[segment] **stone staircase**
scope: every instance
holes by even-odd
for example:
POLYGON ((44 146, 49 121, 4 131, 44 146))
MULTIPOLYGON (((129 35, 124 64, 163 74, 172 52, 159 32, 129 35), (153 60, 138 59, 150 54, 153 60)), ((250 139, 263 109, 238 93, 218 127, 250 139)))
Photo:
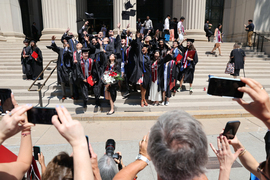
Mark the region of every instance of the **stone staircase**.
MULTIPOLYGON (((166 111, 177 109, 182 109, 187 111, 198 118, 219 117, 232 117, 247 116, 246 112, 235 102, 228 98, 213 97, 208 95, 204 90, 208 85, 207 79, 209 74, 224 77, 231 77, 223 73, 229 59, 229 55, 234 43, 224 43, 221 45, 222 51, 222 56, 207 55, 206 52, 212 50, 214 44, 205 42, 195 42, 195 46, 198 52, 199 58, 199 62, 196 67, 195 77, 193 85, 194 94, 190 95, 188 91, 180 92, 170 99, 170 106, 159 106, 155 107, 150 105, 144 108, 140 107, 140 93, 131 93, 131 97, 124 99, 119 91, 115 104, 117 113, 109 119, 115 118, 130 119, 145 119, 154 117, 166 111), (147 113, 140 113, 142 112, 149 112, 147 113)), ((23 47, 23 43, 8 43, 0 42, 0 88, 11 88, 19 105, 20 104, 30 103, 34 106, 39 106, 39 99, 38 92, 34 91, 27 91, 33 81, 23 80, 22 69, 20 63, 20 54, 23 47)), ((94 97, 92 96, 88 103, 88 107, 86 113, 82 107, 82 100, 74 101, 68 98, 64 101, 61 100, 61 87, 56 85, 56 73, 55 71, 42 90, 42 99, 44 107, 54 107, 58 105, 66 106, 72 115, 80 119, 88 118, 107 119, 105 112, 109 110, 108 101, 102 100, 102 107, 97 109, 94 105, 94 97)), ((258 81, 270 92, 270 58, 262 53, 260 54, 254 54, 254 52, 247 52, 245 69, 246 77, 252 78, 258 81)), ((39 42, 38 46, 42 51, 44 61, 43 66, 45 67, 49 61, 57 58, 57 54, 51 50, 47 49, 45 45, 50 45, 50 42, 39 42)), ((44 80, 40 81, 41 85, 52 70, 46 70, 44 76, 44 80)), ((246 94, 243 98, 248 101, 251 100, 246 94)), ((54 63, 49 66, 49 69, 53 69, 55 65, 54 63)), ((243 76, 243 71, 241 70, 240 75, 243 76)), ((186 84, 188 90, 190 85, 186 84)), ((33 89, 38 88, 35 85, 33 89)), ((62 44, 57 42, 59 46, 62 44)))

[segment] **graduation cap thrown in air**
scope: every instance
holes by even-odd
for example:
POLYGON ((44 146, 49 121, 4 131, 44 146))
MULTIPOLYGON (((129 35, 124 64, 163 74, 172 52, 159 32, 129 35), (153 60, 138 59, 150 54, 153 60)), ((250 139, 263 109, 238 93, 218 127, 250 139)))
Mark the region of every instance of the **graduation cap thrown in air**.
POLYGON ((94 14, 93 13, 89 13, 85 12, 86 18, 87 19, 95 19, 94 16, 94 14))
POLYGON ((125 4, 125 9, 127 10, 131 8, 133 8, 136 3, 135 3, 132 5, 130 1, 130 0, 126 3, 125 4))
POLYGON ((193 39, 187 39, 187 43, 188 41, 194 43, 195 40, 193 39))
POLYGON ((133 16, 133 18, 136 14, 136 10, 132 10, 134 9, 130 10, 130 16, 133 16))
POLYGON ((45 46, 49 49, 52 49, 54 47, 50 46, 45 46))
POLYGON ((122 20, 129 20, 130 18, 130 12, 128 11, 122 11, 122 20))

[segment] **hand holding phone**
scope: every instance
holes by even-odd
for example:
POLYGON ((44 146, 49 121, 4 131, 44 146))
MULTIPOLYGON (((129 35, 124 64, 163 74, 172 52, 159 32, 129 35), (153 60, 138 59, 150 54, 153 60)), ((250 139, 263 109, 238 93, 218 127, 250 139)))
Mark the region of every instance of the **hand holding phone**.
POLYGON ((57 115, 55 108, 47 108, 33 107, 33 108, 27 111, 27 113, 28 121, 34 124, 47 124, 52 125, 52 117, 55 115, 57 115))
POLYGON ((38 160, 38 155, 40 152, 40 147, 39 146, 35 146, 33 147, 34 153, 34 159, 37 160, 38 160))
POLYGON ((228 122, 227 122, 226 126, 222 135, 227 137, 227 139, 234 139, 235 136, 238 129, 240 125, 240 121, 230 121, 228 122))

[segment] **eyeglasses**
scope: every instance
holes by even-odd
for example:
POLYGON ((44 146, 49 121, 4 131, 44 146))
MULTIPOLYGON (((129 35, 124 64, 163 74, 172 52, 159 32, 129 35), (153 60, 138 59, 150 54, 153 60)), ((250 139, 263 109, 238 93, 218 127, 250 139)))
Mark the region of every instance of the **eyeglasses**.
POLYGON ((257 171, 261 173, 267 180, 270 180, 263 171, 263 169, 264 169, 266 165, 266 161, 265 161, 261 163, 260 163, 258 167, 257 166, 257 171))

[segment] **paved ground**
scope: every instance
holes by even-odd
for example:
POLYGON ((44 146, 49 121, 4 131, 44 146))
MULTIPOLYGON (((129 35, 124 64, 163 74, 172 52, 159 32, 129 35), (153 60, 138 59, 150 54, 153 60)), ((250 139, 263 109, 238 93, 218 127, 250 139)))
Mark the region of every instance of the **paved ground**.
MULTIPOLYGON (((94 150, 98 155, 99 159, 104 154, 105 150, 105 143, 108 138, 113 138, 116 142, 116 151, 121 151, 123 155, 123 160, 126 165, 133 162, 138 152, 138 143, 149 130, 156 120, 136 120, 104 121, 106 120, 94 121, 81 121, 85 129, 85 132, 89 137, 94 150)), ((236 120, 240 120, 241 124, 238 133, 238 137, 248 151, 250 151, 259 162, 265 160, 264 140, 263 138, 267 130, 264 124, 258 119, 251 117, 244 118, 235 118, 213 119, 215 118, 207 119, 199 119, 202 123, 209 142, 216 144, 216 138, 218 134, 225 125, 227 121, 236 120)), ((53 126, 43 125, 38 125, 32 129, 32 137, 33 145, 41 146, 41 150, 44 154, 46 164, 56 155, 61 151, 72 152, 71 146, 61 136, 53 126)), ((151 164, 138 175, 140 180, 156 180, 156 173, 152 164, 151 164)), ((231 172, 231 180, 245 179, 249 179, 249 172, 242 167, 238 168, 233 168, 231 172)), ((17 135, 3 143, 17 155, 19 147, 20 137, 21 136, 17 135)), ((208 169, 207 174, 209 180, 214 180, 218 179, 219 169, 208 169)), ((209 153, 209 157, 214 157, 215 155, 209 147, 208 149, 209 153)))

